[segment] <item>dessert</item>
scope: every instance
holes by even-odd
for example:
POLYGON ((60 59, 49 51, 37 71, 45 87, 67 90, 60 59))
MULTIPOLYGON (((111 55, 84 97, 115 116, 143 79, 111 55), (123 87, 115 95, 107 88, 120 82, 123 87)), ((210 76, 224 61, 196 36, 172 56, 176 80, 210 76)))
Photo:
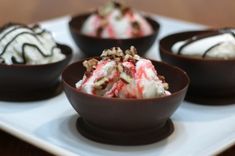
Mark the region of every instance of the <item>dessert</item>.
POLYGON ((2 27, 0 31, 0 63, 3 63, 8 65, 15 64, 28 64, 32 65, 39 64, 46 64, 56 62, 65 59, 65 55, 63 54, 62 53, 61 49, 59 48, 49 32, 39 27, 38 25, 30 26, 19 24, 15 24, 11 23, 2 27))
POLYGON ((106 97, 129 98, 135 98, 139 99, 146 98, 163 97, 171 94, 168 90, 168 82, 167 84, 164 77, 158 74, 150 60, 144 59, 137 55, 136 49, 132 45, 132 47, 124 52, 119 48, 115 47, 111 49, 105 50, 101 53, 100 60, 93 58, 82 63, 86 68, 86 72, 82 79, 76 83, 76 88, 81 91, 89 94, 102 96, 106 97))
POLYGON ((97 9, 97 11, 91 14, 86 20, 82 26, 81 33, 90 36, 104 38, 122 39, 138 37, 149 35, 153 33, 153 30, 151 26, 145 18, 136 11, 124 5, 114 1, 111 1, 97 9))
POLYGON ((190 38, 183 41, 176 42, 172 47, 172 51, 177 54, 181 55, 197 57, 202 58, 226 59, 228 59, 235 58, 235 30, 226 28, 227 29, 223 29, 215 30, 198 34, 190 38))
POLYGON ((170 118, 183 101, 189 84, 189 79, 186 73, 181 69, 162 62, 151 60, 151 61, 141 58, 136 54, 136 50, 132 47, 124 52, 119 48, 113 48, 109 50, 104 50, 101 56, 86 61, 81 60, 67 66, 62 73, 62 78, 65 94, 71 105, 78 114, 78 119, 76 122, 76 127, 80 134, 94 141, 108 144, 119 145, 141 145, 148 144, 159 141, 167 137, 174 131, 174 127, 170 118), (147 93, 149 96, 152 92, 152 98, 149 98, 137 90, 138 85, 144 91, 149 86, 147 93), (166 76, 167 84, 162 78, 159 74, 166 76), (166 90, 169 83, 170 92, 166 90), (159 95, 158 90, 163 90, 159 95), (102 78, 102 74, 107 76, 102 78), (87 69, 85 71, 84 64, 87 69), (95 79, 98 80, 95 84, 95 79), (123 83, 123 86, 118 85, 123 83), (102 97, 107 95, 109 97, 102 97), (102 96, 96 96, 98 94, 102 96))

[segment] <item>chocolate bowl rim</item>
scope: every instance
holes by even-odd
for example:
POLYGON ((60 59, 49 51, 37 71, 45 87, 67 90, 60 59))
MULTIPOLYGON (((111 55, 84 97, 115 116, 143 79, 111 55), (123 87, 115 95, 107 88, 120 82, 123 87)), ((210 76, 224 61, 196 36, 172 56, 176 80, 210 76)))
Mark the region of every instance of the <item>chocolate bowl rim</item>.
POLYGON ((183 31, 175 33, 170 34, 160 39, 159 44, 160 53, 165 53, 172 56, 183 60, 183 59, 188 60, 202 62, 215 62, 219 63, 228 62, 235 62, 235 57, 233 58, 226 59, 218 58, 200 58, 191 56, 175 54, 171 49, 174 44, 180 41, 185 41, 183 40, 178 40, 174 39, 174 42, 170 48, 169 45, 166 49, 165 46, 162 46, 162 42, 166 41, 164 40, 169 40, 169 36, 170 37, 174 36, 176 39, 178 35, 182 35, 190 33, 196 33, 211 32, 219 30, 220 29, 214 29, 212 28, 210 29, 195 30, 189 31, 183 31))
POLYGON ((150 34, 136 37, 126 38, 103 38, 95 36, 91 36, 81 33, 81 27, 80 29, 76 28, 73 25, 72 27, 72 22, 76 19, 83 16, 88 16, 92 14, 93 13, 95 12, 88 12, 86 13, 79 14, 72 16, 72 17, 69 22, 68 24, 71 31, 76 34, 83 37, 88 37, 88 38, 104 40, 104 41, 108 40, 117 41, 121 40, 126 41, 133 39, 141 39, 147 37, 153 36, 159 33, 160 27, 160 23, 149 15, 143 15, 141 12, 141 16, 142 14, 143 16, 148 22, 151 26, 153 30, 154 31, 150 34), (151 23, 150 24, 148 20, 150 20, 156 24, 157 26, 158 27, 154 27, 151 23))
MULTIPOLYGON (((64 78, 65 73, 66 69, 73 65, 83 61, 88 59, 86 58, 87 59, 80 60, 73 63, 67 66, 63 71, 61 75, 63 84, 68 86, 70 88, 75 92, 84 96, 87 96, 91 98, 95 98, 110 101, 116 100, 123 101, 147 101, 158 100, 162 100, 166 99, 170 97, 176 96, 181 93, 185 91, 185 89, 187 93, 187 88, 188 88, 190 83, 190 79, 186 72, 180 68, 176 66, 160 61, 153 60, 149 59, 148 60, 156 62, 177 70, 184 76, 187 82, 186 83, 180 90, 174 92, 169 95, 160 97, 148 98, 143 99, 125 98, 120 98, 106 97, 95 95, 88 94, 78 90, 75 86, 75 83, 74 86, 72 86, 65 81, 64 78)), ((89 58, 93 58, 95 57, 91 57, 89 58)))
POLYGON ((72 56, 73 52, 72 53, 72 48, 69 46, 65 44, 57 43, 56 43, 60 48, 63 55, 64 53, 65 57, 65 58, 61 60, 55 62, 43 64, 11 64, 9 65, 4 63, 0 63, 0 67, 15 68, 24 68, 31 67, 29 68, 33 67, 37 68, 38 67, 45 67, 49 65, 54 65, 64 61, 70 57, 72 56), (64 48, 68 48, 70 52, 68 54, 66 51, 66 54, 64 48))

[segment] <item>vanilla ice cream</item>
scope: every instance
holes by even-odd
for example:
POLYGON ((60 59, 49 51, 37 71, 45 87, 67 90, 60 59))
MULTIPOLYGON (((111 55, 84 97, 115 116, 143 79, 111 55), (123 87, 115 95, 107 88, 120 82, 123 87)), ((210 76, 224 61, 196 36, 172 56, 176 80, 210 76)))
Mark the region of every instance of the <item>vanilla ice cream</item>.
POLYGON ((106 38, 123 39, 143 36, 150 35, 153 31, 151 26, 145 18, 136 11, 131 9, 128 7, 121 4, 117 2, 111 1, 106 4, 98 9, 98 11, 90 15, 85 21, 82 27, 81 32, 86 35, 96 37, 106 38))
POLYGON ((175 43, 172 47, 172 51, 177 54, 202 58, 211 58, 226 59, 235 58, 235 30, 231 29, 219 29, 221 30, 217 30, 210 32, 209 32, 195 36, 186 40, 175 43))
POLYGON ((65 58, 65 57, 64 53, 63 55, 60 48, 59 48, 49 32, 41 28, 37 25, 30 27, 25 25, 17 24, 8 24, 3 27, 0 31, 0 63, 3 63, 8 65, 15 64, 44 64, 56 62, 61 60, 65 58))
POLYGON ((131 49, 125 51, 125 53, 119 48, 113 48, 108 50, 104 50, 101 56, 101 60, 93 59, 88 60, 83 62, 83 63, 87 70, 82 80, 81 80, 76 83, 76 87, 79 90, 89 94, 102 96, 106 97, 129 98, 135 98, 139 99, 146 98, 150 98, 166 96, 171 94, 168 90, 168 85, 165 81, 164 77, 157 74, 157 72, 154 67, 150 60, 144 59, 137 55, 134 47, 129 48, 131 49))

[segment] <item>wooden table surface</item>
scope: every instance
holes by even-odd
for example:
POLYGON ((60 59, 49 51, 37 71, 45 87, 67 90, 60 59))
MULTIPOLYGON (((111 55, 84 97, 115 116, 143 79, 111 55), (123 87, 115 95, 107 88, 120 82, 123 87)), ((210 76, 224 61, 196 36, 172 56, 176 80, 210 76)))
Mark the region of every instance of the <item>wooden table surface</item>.
MULTIPOLYGON (((208 25, 212 27, 230 27, 235 26, 235 15, 234 11, 235 5, 235 0, 224 0, 226 1, 218 0, 149 0, 122 0, 126 3, 139 10, 155 13, 161 15, 167 16, 184 20, 203 24, 208 25)), ((40 21, 49 19, 68 14, 75 14, 85 12, 94 8, 100 5, 107 0, 26 0, 22 1, 18 0, 0 0, 0 26, 8 22, 33 23, 40 21)), ((10 155, 13 156, 49 156, 50 154, 41 150, 10 135, 0 130, 0 156, 6 156, 10 155)), ((220 155, 235 155, 235 146, 233 146, 220 155)))

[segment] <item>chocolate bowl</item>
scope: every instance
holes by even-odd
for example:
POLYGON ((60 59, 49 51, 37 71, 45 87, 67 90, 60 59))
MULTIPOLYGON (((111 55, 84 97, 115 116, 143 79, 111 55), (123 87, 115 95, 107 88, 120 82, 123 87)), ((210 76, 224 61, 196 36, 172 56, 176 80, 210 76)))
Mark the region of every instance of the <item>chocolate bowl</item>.
POLYGON ((120 145, 134 145, 149 144, 165 138, 171 134, 174 130, 172 121, 170 120, 170 116, 174 113, 183 100, 185 96, 189 82, 189 79, 185 72, 178 68, 161 62, 151 61, 158 71, 158 73, 165 76, 167 82, 169 83, 171 95, 159 98, 141 99, 129 99, 109 98, 87 94, 77 90, 75 87, 76 82, 82 79, 85 69, 82 64, 83 60, 70 65, 63 71, 62 78, 64 85, 64 89, 67 97, 73 107, 78 113, 80 116, 77 121, 77 127, 80 133, 89 139, 104 143, 120 145))
POLYGON ((74 16, 69 23, 69 26, 71 34, 74 40, 77 45, 86 56, 96 56, 100 54, 104 49, 108 49, 114 47, 119 47, 122 49, 127 49, 131 46, 135 46, 137 50, 141 53, 137 53, 140 55, 144 55, 144 54, 153 44, 158 34, 160 26, 158 22, 149 17, 145 17, 152 27, 154 32, 150 35, 140 37, 125 39, 111 39, 95 37, 88 36, 81 33, 80 31, 84 22, 90 14, 81 14, 83 15, 74 16))
POLYGON ((187 95, 186 99, 196 102, 208 104, 227 104, 235 101, 232 97, 235 97, 235 59, 226 60, 220 59, 207 59, 197 58, 175 54, 171 50, 172 47, 176 42, 188 39, 196 35, 212 32, 216 30, 206 30, 204 31, 195 31, 183 32, 170 35, 160 40, 160 55, 163 61, 168 63, 179 67, 186 71, 189 76, 191 81, 187 95), (222 99, 231 99, 226 101, 222 99))
POLYGON ((72 51, 71 48, 65 45, 57 45, 62 49, 62 53, 66 55, 66 58, 60 61, 54 63, 39 65, 26 65, 14 64, 12 65, 0 64, 0 100, 13 101, 27 101, 43 99, 51 97, 61 92, 62 90, 61 84, 59 78, 61 72, 71 59, 72 55, 72 51))

